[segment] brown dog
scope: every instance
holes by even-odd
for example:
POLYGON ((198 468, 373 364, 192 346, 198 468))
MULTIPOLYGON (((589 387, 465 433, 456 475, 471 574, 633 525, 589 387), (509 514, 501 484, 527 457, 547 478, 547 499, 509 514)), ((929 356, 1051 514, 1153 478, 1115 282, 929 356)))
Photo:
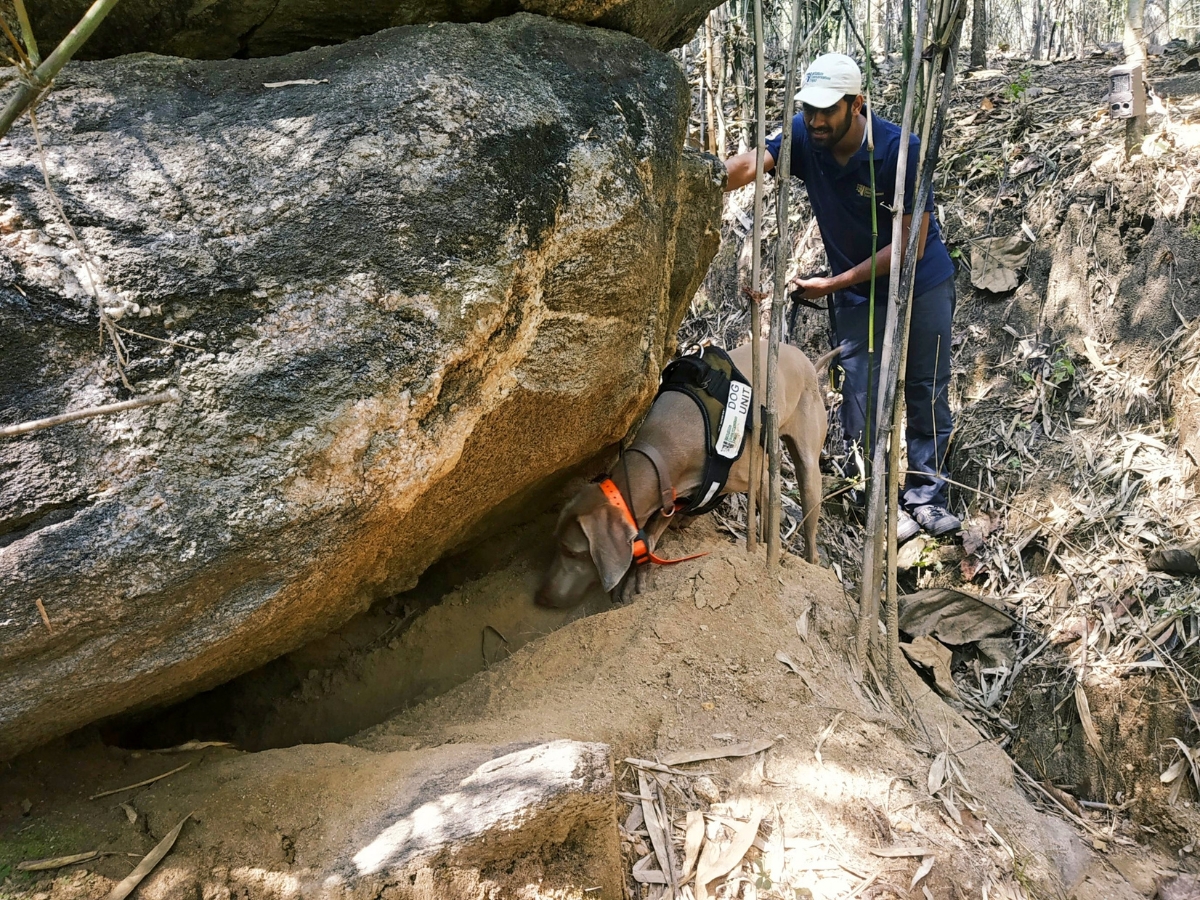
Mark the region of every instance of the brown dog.
MULTIPOLYGON (((558 608, 575 606, 597 581, 606 592, 613 590, 627 573, 633 560, 632 544, 636 531, 623 512, 607 500, 598 484, 587 484, 563 509, 556 528, 557 551, 537 596, 537 603, 558 608)), ((817 371, 824 371, 839 351, 835 349, 820 358, 815 366, 796 346, 781 344, 777 372, 781 437, 796 470, 804 516, 805 559, 817 563, 816 536, 821 497, 820 455, 826 437, 827 418, 817 371)), ((703 420, 694 400, 676 391, 660 395, 639 430, 636 443, 654 448, 669 471, 669 482, 680 497, 690 497, 700 486, 704 468, 706 435, 703 420)), ((628 452, 611 476, 628 502, 639 527, 646 527, 651 547, 672 520, 660 514, 662 504, 659 475, 654 464, 640 452, 628 452)), ((744 452, 732 467, 722 493, 743 492, 749 487, 749 454, 744 452)), ((751 372, 751 345, 744 344, 729 354, 735 365, 745 374, 751 372)), ((760 383, 765 385, 766 340, 760 343, 760 383)))

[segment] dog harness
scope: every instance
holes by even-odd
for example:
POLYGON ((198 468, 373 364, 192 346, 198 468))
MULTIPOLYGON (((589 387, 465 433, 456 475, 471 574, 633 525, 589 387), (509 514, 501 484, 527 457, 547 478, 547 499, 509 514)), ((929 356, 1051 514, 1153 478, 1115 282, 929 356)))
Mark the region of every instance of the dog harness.
MULTIPOLYGON (((671 362, 664 370, 657 397, 668 391, 681 392, 690 397, 699 407, 705 426, 705 462, 699 495, 691 498, 678 498, 671 483, 666 462, 655 447, 635 441, 626 452, 643 454, 656 471, 660 494, 660 515, 669 517, 679 510, 696 516, 712 510, 720 501, 719 493, 727 481, 730 469, 743 452, 751 407, 751 386, 723 349, 708 346, 701 354, 684 356, 671 362)), ((651 563, 669 565, 706 556, 704 552, 675 559, 663 559, 652 552, 648 538, 621 491, 609 475, 604 475, 595 480, 608 503, 619 511, 634 533, 631 543, 634 563, 640 565, 651 563)))
MULTIPOLYGON (((720 493, 728 478, 731 467, 740 457, 744 449, 752 407, 751 382, 739 371, 725 351, 716 347, 706 347, 701 354, 684 356, 671 362, 663 371, 658 396, 670 391, 683 393, 691 398, 700 410, 705 426, 705 463, 700 487, 695 496, 677 501, 676 505, 687 515, 694 516, 709 512, 721 502, 720 493)), ((641 450, 636 444, 632 449, 641 450)))

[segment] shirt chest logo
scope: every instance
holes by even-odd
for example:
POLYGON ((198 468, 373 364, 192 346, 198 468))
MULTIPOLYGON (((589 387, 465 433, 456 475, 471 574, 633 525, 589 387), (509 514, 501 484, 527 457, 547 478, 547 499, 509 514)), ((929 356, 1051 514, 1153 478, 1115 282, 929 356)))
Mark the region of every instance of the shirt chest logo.
POLYGON ((869 185, 861 184, 856 184, 856 191, 859 196, 869 199, 873 199, 877 196, 877 192, 873 192, 869 185))

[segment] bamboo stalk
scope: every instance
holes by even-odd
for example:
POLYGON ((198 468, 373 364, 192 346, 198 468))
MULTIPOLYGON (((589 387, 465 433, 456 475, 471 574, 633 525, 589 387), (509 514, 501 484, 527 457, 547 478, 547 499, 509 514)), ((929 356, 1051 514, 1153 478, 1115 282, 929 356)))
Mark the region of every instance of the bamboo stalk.
POLYGON ((717 153, 716 144, 716 104, 714 95, 715 81, 713 56, 714 52, 713 26, 712 21, 713 14, 711 11, 705 21, 704 31, 705 37, 705 110, 706 128, 704 132, 703 146, 709 153, 717 153))
POLYGON ((728 34, 727 22, 722 20, 723 7, 718 7, 713 13, 718 39, 714 44, 715 57, 713 64, 716 74, 714 97, 715 127, 714 131, 716 142, 715 154, 720 157, 724 157, 727 146, 727 129, 724 111, 724 99, 728 62, 727 44, 728 34))
MULTIPOLYGON (((900 281, 903 267, 896 255, 902 245, 904 198, 908 160, 908 148, 913 118, 916 82, 921 60, 919 49, 914 49, 909 63, 908 80, 902 117, 893 206, 892 238, 891 243, 893 258, 890 271, 888 304, 880 371, 877 425, 890 434, 890 413, 895 391, 895 345, 899 323, 900 281)), ((872 459, 857 636, 858 673, 865 673, 869 646, 877 631, 885 531, 880 518, 887 514, 885 457, 888 440, 883 434, 876 436, 872 459)), ((912 48, 920 48, 926 27, 927 6, 921 2, 912 48)), ((868 406, 866 421, 870 422, 871 410, 868 406)))
POLYGON ((758 495, 761 484, 760 471, 760 441, 763 427, 762 418, 757 412, 763 387, 760 354, 760 321, 761 313, 758 295, 761 288, 761 226, 763 214, 764 175, 766 131, 765 47, 762 0, 754 0, 756 123, 756 167, 752 232, 751 319, 752 365, 752 406, 753 426, 751 432, 748 462, 749 473, 747 503, 747 552, 756 552, 758 542, 758 495))
POLYGON ((777 202, 778 245, 768 335, 766 402, 767 452, 769 478, 766 525, 767 567, 773 571, 779 564, 781 552, 780 524, 781 512, 781 488, 780 447, 778 426, 777 367, 788 266, 792 254, 788 216, 790 199, 791 153, 796 75, 795 71, 799 48, 801 0, 793 0, 792 32, 786 70, 780 158, 775 164, 778 173, 777 202))
POLYGON ((25 45, 25 49, 31 61, 35 67, 39 65, 41 61, 40 53, 23 0, 13 0, 14 6, 21 32, 21 36, 25 45))
POLYGON ((830 4, 815 26, 800 40, 800 20, 801 0, 794 0, 792 21, 793 27, 786 72, 780 158, 776 163, 778 244, 768 339, 768 355, 766 367, 766 414, 769 487, 767 502, 766 538, 768 568, 773 570, 779 565, 781 550, 780 524, 781 516, 781 465, 777 413, 777 367, 786 293, 787 269, 791 253, 788 214, 790 198, 790 167, 797 59, 836 7, 830 4))
MULTIPOLYGON (((963 20, 963 0, 942 0, 935 32, 938 55, 935 63, 930 66, 926 82, 927 106, 923 120, 918 167, 919 179, 914 199, 914 215, 923 210, 932 187, 932 181, 947 114, 963 20), (934 97, 938 100, 935 114, 934 97)), ((892 502, 898 504, 899 492, 899 437, 906 377, 908 342, 912 312, 911 295, 915 281, 917 248, 920 238, 919 217, 918 227, 910 229, 903 262, 901 299, 904 309, 902 327, 897 337, 900 353, 893 398, 893 417, 889 435, 892 444, 887 493, 892 502)), ((887 589, 887 657, 889 682, 893 689, 897 686, 899 653, 895 531, 897 517, 889 515, 886 583, 887 589)))
MULTIPOLYGON (((903 280, 904 281, 905 315, 899 333, 900 355, 897 368, 895 396, 893 400, 886 496, 893 508, 887 517, 887 550, 885 576, 886 664, 889 690, 895 693, 899 687, 899 644, 897 570, 899 497, 900 481, 899 474, 900 434, 905 408, 906 377, 912 309, 911 299, 916 267, 916 245, 919 240, 920 222, 924 203, 918 206, 914 197, 914 217, 918 226, 910 229, 908 245, 905 249, 903 280), (905 278, 911 265, 912 276, 905 278)), ((930 64, 924 92, 926 102, 923 117, 918 172, 924 174, 927 161, 934 106, 931 101, 935 73, 943 60, 939 56, 937 68, 930 64)), ((937 22, 940 28, 947 13, 947 0, 942 0, 937 22)), ((922 201, 926 194, 918 190, 922 201)))
POLYGON ((52 80, 91 35, 115 5, 118 0, 96 0, 80 21, 63 39, 46 60, 19 82, 16 92, 0 114, 0 138, 7 134, 13 123, 40 95, 50 84, 52 80))

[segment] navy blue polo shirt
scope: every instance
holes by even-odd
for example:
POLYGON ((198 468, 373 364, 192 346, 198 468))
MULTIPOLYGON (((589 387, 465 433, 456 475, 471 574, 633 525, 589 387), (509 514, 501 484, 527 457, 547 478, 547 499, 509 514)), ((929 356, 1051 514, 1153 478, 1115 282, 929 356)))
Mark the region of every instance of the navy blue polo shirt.
MULTIPOLYGON (((843 168, 828 150, 815 147, 809 140, 802 113, 793 118, 791 174, 804 180, 834 275, 840 274, 869 259, 872 253, 869 162, 866 141, 843 168)), ((892 204, 894 200, 901 127, 872 114, 873 122, 878 234, 875 249, 880 250, 892 242, 892 204)), ((953 263, 943 242, 934 211, 934 199, 932 190, 924 208, 932 214, 924 254, 917 264, 914 294, 922 294, 954 275, 953 263)), ((915 195, 920 140, 911 134, 905 190, 905 214, 911 214, 915 195)), ((842 303, 857 304, 868 300, 871 282, 867 280, 847 289, 842 303)), ((889 275, 876 278, 876 302, 887 301, 889 275)), ((768 139, 766 149, 778 162, 782 133, 768 139)))

